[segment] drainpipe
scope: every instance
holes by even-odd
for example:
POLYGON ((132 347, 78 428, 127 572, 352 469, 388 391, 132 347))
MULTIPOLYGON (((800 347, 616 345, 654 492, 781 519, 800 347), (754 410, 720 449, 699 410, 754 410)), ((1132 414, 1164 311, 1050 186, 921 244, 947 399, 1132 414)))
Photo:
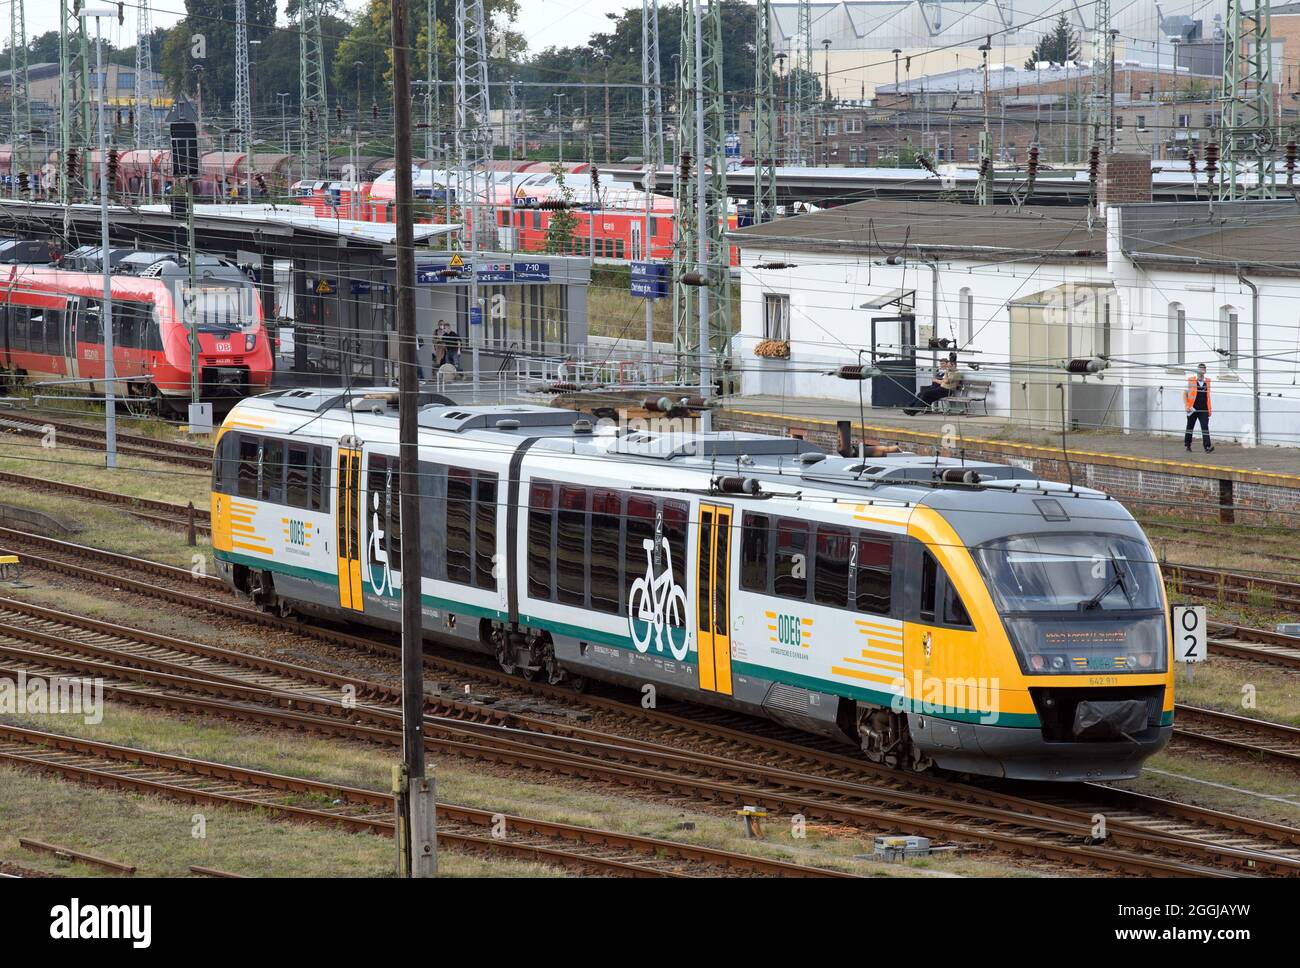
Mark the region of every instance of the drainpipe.
POLYGON ((1238 281, 1251 289, 1252 295, 1252 371, 1253 393, 1253 425, 1254 441, 1257 446, 1262 443, 1262 423, 1260 389, 1260 346, 1259 342, 1260 322, 1260 297, 1257 285, 1247 278, 1242 270, 1238 268, 1238 281))

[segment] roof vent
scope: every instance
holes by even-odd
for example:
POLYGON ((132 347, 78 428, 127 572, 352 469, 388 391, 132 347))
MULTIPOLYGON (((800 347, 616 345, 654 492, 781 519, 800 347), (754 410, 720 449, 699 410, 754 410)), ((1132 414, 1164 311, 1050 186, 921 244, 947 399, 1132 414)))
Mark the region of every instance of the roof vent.
POLYGON ((504 418, 499 420, 495 423, 495 427, 500 430, 506 430, 511 431, 519 429, 520 423, 518 419, 512 418, 504 418))
POLYGON ((798 460, 805 465, 810 465, 818 463, 826 459, 826 455, 820 452, 810 451, 802 453, 798 456, 798 460))

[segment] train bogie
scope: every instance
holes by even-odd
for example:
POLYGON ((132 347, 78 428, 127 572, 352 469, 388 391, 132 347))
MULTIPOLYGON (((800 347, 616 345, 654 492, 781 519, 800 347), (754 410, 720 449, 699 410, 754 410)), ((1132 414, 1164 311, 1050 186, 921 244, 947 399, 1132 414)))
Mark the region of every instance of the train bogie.
MULTIPOLYGON (((1011 469, 980 464, 962 486, 946 486, 933 459, 887 458, 874 467, 814 453, 803 442, 750 435, 628 435, 598 433, 576 413, 548 409, 431 407, 423 409, 419 481, 422 601, 426 634, 493 656, 506 670, 555 682, 593 679, 763 716, 801 730, 855 742, 869 760, 893 766, 1052 780, 1129 777, 1169 739, 1173 706, 1166 605, 1150 547, 1126 511, 1096 492, 1060 488, 1011 469), (739 489, 717 478, 723 464, 754 475, 739 489)), ((222 577, 270 607, 293 607, 395 628, 399 622, 401 553, 395 416, 348 406, 356 394, 301 390, 248 400, 233 411, 218 443, 213 496, 213 539, 222 577)))

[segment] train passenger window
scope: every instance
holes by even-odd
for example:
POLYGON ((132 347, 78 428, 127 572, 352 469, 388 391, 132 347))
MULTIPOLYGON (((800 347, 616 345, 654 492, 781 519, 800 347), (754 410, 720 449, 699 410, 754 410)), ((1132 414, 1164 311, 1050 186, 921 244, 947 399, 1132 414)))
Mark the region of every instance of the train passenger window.
POLYGON ((817 530, 814 576, 814 599, 817 603, 837 607, 844 607, 848 605, 849 567, 851 541, 848 529, 819 524, 817 530))
POLYGON ((675 581, 685 586, 687 581, 686 558, 687 533, 689 518, 689 506, 686 502, 666 499, 663 503, 663 521, 662 536, 668 540, 672 569, 675 581))
POLYGON ((261 439, 251 435, 239 435, 238 496, 256 500, 258 496, 258 477, 261 439))
POLYGON ((83 302, 81 313, 81 321, 77 339, 82 343, 99 344, 103 342, 103 337, 100 300, 88 299, 83 302))
POLYGON ((617 491, 597 490, 592 493, 590 529, 590 576, 592 609, 618 614, 620 602, 619 586, 620 566, 619 548, 621 517, 621 496, 617 491))
POLYGON ((540 210, 533 210, 532 227, 534 231, 541 231, 541 214, 540 210))
POLYGON ((311 450, 310 479, 309 489, 310 499, 309 506, 312 511, 329 511, 328 484, 328 472, 331 465, 331 449, 321 446, 313 446, 311 450))
POLYGON ((575 486, 560 485, 558 500, 558 522, 556 552, 557 592, 558 599, 562 604, 585 605, 585 589, 587 549, 587 489, 575 486))
POLYGON ((284 444, 281 440, 268 439, 263 442, 261 484, 261 499, 267 502, 278 504, 284 503, 284 444))
POLYGON ((235 493, 239 464, 239 432, 227 432, 221 436, 214 455, 212 488, 216 493, 231 494, 235 493))
POLYGON ((497 514, 497 474, 479 472, 476 477, 475 532, 475 585, 482 588, 495 589, 498 585, 494 572, 496 548, 497 514))
POLYGON ((930 551, 923 551, 921 590, 919 613, 921 621, 933 624, 936 618, 937 608, 938 566, 930 551))
POLYGON ((469 470, 453 467, 448 469, 446 527, 447 581, 470 585, 472 540, 471 519, 473 496, 471 483, 472 475, 469 470))
POLYGON ((552 597, 552 576, 551 557, 553 522, 553 485, 548 482, 533 481, 529 491, 528 548, 528 589, 530 597, 549 601, 552 597))
POLYGON ((615 252, 615 257, 621 260, 624 256, 624 240, 620 238, 614 240, 615 252))
POLYGON ((809 526, 807 522, 792 519, 780 518, 777 525, 776 546, 776 567, 774 583, 774 595, 804 601, 807 596, 807 559, 809 526))
POLYGON ((746 512, 742 519, 742 547, 741 554, 740 587, 745 590, 763 593, 768 592, 769 568, 769 535, 770 529, 768 516, 746 512))
POLYGON ((115 301, 112 305, 112 321, 115 346, 123 348, 136 348, 140 345, 139 334, 139 321, 137 311, 137 304, 124 301, 115 301))
POLYGON ((308 472, 309 448, 305 445, 289 444, 288 451, 286 477, 286 503, 292 507, 305 509, 309 507, 308 492, 308 472))
POLYGON ((637 578, 645 577, 648 572, 646 542, 653 549, 657 511, 654 500, 640 495, 628 495, 626 499, 625 523, 625 536, 623 544, 623 601, 630 601, 631 587, 637 578))
POLYGON ((9 310, 10 344, 12 349, 22 351, 29 349, 29 331, 28 322, 31 312, 29 307, 18 305, 10 305, 9 310))
POLYGON ((859 536, 857 546, 856 579, 855 599, 857 611, 881 615, 890 615, 892 596, 892 544, 887 541, 878 541, 859 536))

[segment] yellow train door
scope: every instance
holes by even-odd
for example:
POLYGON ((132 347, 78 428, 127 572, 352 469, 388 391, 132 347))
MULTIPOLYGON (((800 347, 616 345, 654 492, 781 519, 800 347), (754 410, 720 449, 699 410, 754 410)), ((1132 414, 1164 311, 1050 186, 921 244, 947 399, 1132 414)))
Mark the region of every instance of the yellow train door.
POLYGON ((730 652, 730 565, 732 508, 701 503, 696 546, 698 666, 700 690, 732 695, 730 652))
POLYGON ((364 609, 361 578, 361 552, 359 532, 361 460, 361 450, 340 446, 337 457, 336 502, 338 581, 341 608, 360 611, 364 609))

